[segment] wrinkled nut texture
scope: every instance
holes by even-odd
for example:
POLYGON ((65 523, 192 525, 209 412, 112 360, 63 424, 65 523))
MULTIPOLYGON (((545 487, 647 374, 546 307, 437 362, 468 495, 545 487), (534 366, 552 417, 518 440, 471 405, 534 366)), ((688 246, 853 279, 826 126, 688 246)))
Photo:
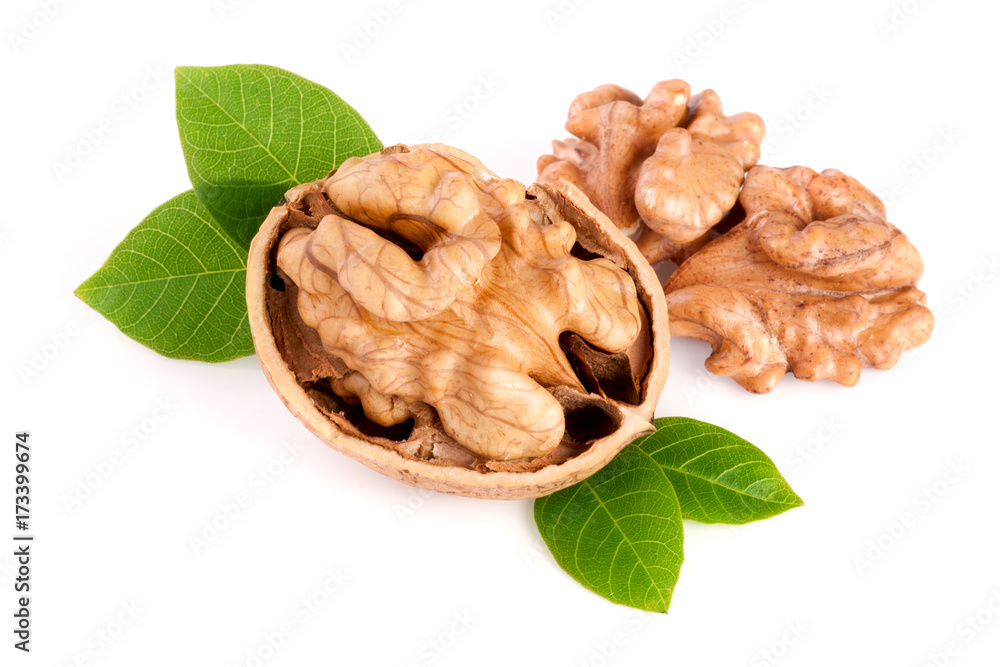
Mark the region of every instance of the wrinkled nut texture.
MULTIPOLYGON (((322 188, 337 212, 326 215, 315 230, 300 229, 289 232, 279 246, 277 264, 299 288, 299 311, 305 323, 317 331, 326 348, 371 383, 365 391, 434 406, 447 433, 473 453, 491 459, 538 457, 551 452, 563 438, 564 420, 561 404, 544 387, 562 386, 585 390, 558 345, 561 331, 576 331, 593 345, 610 353, 622 353, 636 340, 641 324, 634 282, 606 258, 584 262, 569 254, 577 236, 568 222, 538 226, 526 205, 524 186, 509 179, 499 179, 475 164, 437 151, 418 149, 345 164, 322 188), (419 261, 368 227, 393 231, 424 251, 419 261)), ((404 411, 391 414, 362 399, 367 418, 389 427, 411 416, 404 411)))
POLYGON ((766 129, 758 115, 747 112, 725 117, 719 96, 710 89, 692 97, 687 82, 673 80, 658 83, 644 100, 620 86, 606 85, 577 97, 571 106, 566 127, 576 138, 553 142, 553 155, 542 156, 538 161, 539 183, 569 182, 575 184, 628 235, 637 236, 640 249, 651 263, 667 259, 680 260, 709 240, 704 236, 735 206, 746 171, 759 160, 759 146, 766 129))
MULTIPOLYGON (((633 247, 574 188, 527 190, 518 182, 496 176, 470 155, 439 145, 394 146, 364 158, 351 158, 324 180, 294 188, 268 219, 254 243, 250 259, 267 265, 247 283, 254 336, 264 369, 293 411, 309 423, 318 409, 333 427, 334 446, 343 451, 343 435, 382 450, 377 453, 352 441, 347 453, 386 473, 415 484, 468 495, 533 496, 576 481, 599 457, 580 465, 565 465, 612 439, 600 457, 608 458, 648 426, 666 371, 665 349, 655 350, 651 335, 667 337, 665 302, 656 303, 657 282, 633 247), (513 482, 500 491, 478 489, 487 482, 464 477, 456 483, 439 469, 452 467, 480 473, 524 473, 565 466, 567 474, 549 471, 540 482, 513 482), (295 387, 280 388, 275 373, 293 376, 295 387), (266 301, 258 327, 253 320, 255 299, 266 301), (260 350, 274 347, 275 364, 260 350), (285 394, 309 397, 297 404, 285 394)), ((329 426, 309 424, 318 433, 329 426)))
POLYGON ((830 379, 850 387, 858 381, 861 367, 892 368, 902 351, 925 343, 933 327, 933 316, 925 306, 925 295, 915 288, 924 265, 909 239, 887 221, 881 200, 855 180, 831 168, 819 174, 803 166, 781 169, 759 166, 750 170, 740 197, 747 218, 719 239, 714 240, 681 265, 665 284, 672 334, 709 341, 714 352, 705 364, 711 372, 730 376, 755 394, 770 391, 787 371, 804 380, 830 379))

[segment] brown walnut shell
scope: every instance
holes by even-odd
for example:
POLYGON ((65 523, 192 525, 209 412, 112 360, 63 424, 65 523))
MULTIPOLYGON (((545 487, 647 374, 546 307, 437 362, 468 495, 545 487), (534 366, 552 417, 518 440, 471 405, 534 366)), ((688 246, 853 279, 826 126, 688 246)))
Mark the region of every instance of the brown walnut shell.
MULTIPOLYGON (((251 331, 263 372, 288 409, 325 444, 381 473, 413 486, 470 497, 508 499, 536 498, 581 481, 604 466, 633 439, 654 429, 650 422, 668 371, 669 337, 666 302, 658 278, 632 242, 571 183, 557 188, 537 184, 528 189, 522 203, 543 226, 567 221, 577 233, 571 256, 584 261, 602 257, 626 272, 634 284, 642 323, 635 340, 624 353, 612 354, 596 348, 582 336, 564 331, 554 348, 564 367, 576 372, 575 388, 561 382, 538 380, 563 408, 566 429, 562 440, 541 455, 521 457, 484 455, 458 443, 445 429, 433 405, 376 392, 356 368, 348 366, 303 319, 299 303, 300 289, 278 265, 280 240, 294 230, 293 237, 317 229, 322 218, 337 215, 356 225, 344 206, 332 206, 323 188, 337 171, 325 179, 293 188, 266 219, 251 245, 247 276, 247 297, 251 331), (403 422, 386 426, 366 418, 366 411, 376 403, 403 422)), ((437 146, 390 147, 364 160, 417 150, 446 150, 446 158, 465 165, 472 173, 480 168, 494 178, 478 161, 458 150, 437 146)), ((566 291, 566 282, 555 279, 534 293, 545 300, 545 290, 566 291)), ((375 233, 406 248, 407 241, 384 229, 375 233)), ((405 304, 410 310, 420 305, 405 304)))

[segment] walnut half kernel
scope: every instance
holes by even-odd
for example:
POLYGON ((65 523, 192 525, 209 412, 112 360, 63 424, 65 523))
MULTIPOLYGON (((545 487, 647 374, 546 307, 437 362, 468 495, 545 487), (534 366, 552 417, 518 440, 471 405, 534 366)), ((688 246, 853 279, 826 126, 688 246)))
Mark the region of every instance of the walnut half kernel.
POLYGON ((473 157, 452 147, 439 145, 392 146, 370 156, 348 160, 325 179, 293 188, 266 219, 250 250, 247 290, 251 329, 264 373, 291 411, 327 444, 376 470, 415 486, 475 497, 535 498, 575 483, 599 469, 635 437, 652 429, 649 422, 667 374, 669 339, 665 300, 655 274, 635 248, 574 186, 525 186, 494 174, 473 157))
POLYGON ((887 221, 883 203, 858 181, 832 168, 819 173, 805 167, 777 168, 757 165, 750 170, 739 198, 747 217, 682 263, 665 284, 673 334, 701 339, 713 345, 706 367, 713 373, 729 376, 753 393, 768 393, 788 371, 809 382, 826 378, 851 387, 859 381, 861 368, 892 369, 904 351, 920 345, 929 339, 935 321, 922 292, 916 288, 924 266, 916 248, 900 230, 887 221))

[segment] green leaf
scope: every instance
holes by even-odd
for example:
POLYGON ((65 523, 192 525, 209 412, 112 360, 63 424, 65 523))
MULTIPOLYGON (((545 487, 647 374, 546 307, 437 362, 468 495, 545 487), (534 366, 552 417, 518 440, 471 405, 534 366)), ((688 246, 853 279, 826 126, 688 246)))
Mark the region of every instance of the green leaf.
POLYGON ((218 67, 177 67, 176 72, 176 111, 180 137, 191 181, 201 202, 234 238, 246 249, 265 216, 291 186, 321 178, 349 157, 373 153, 381 149, 381 143, 361 116, 332 91, 284 70, 264 65, 234 65, 218 67))
POLYGON ((662 469, 637 447, 629 446, 600 471, 578 484, 535 501, 534 509, 536 524, 558 564, 583 586, 614 602, 645 610, 665 612, 669 606, 683 559, 683 530, 678 500, 662 469))
POLYGON ((741 524, 770 517, 804 504, 783 478, 770 458, 755 446, 723 428, 688 418, 674 417, 655 420, 657 431, 636 441, 631 445, 639 448, 659 465, 672 483, 676 491, 684 518, 706 523, 741 524))
POLYGON ((112 322, 126 335, 168 357, 218 362, 253 354, 245 296, 246 250, 226 233, 190 189, 158 207, 127 235, 97 272, 77 288, 76 295, 112 322))

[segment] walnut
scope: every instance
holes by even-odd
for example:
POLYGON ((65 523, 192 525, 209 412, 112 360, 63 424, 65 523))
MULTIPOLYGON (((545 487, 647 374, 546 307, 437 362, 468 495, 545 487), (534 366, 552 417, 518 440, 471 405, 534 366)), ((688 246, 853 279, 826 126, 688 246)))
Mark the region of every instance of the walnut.
POLYGON ((635 249, 574 187, 531 187, 495 175, 472 156, 442 145, 397 146, 363 158, 352 158, 324 179, 293 188, 267 218, 251 248, 247 290, 253 336, 265 374, 292 412, 328 444, 379 471, 412 484, 464 495, 488 497, 536 497, 573 483, 598 469, 638 434, 646 432, 667 371, 668 335, 665 303, 656 277, 635 249))
POLYGON ((577 97, 571 105, 566 129, 577 137, 553 142, 553 155, 542 156, 538 162, 539 182, 554 184, 569 182, 578 186, 626 234, 638 238, 637 243, 651 264, 666 259, 681 260, 710 239, 707 233, 735 206, 745 173, 759 158, 759 145, 765 134, 764 122, 756 114, 742 113, 726 117, 717 93, 709 89, 691 98, 688 83, 678 80, 658 82, 644 101, 620 86, 605 85, 577 97))
POLYGON ((881 200, 855 180, 831 168, 819 174, 803 166, 781 169, 759 166, 750 170, 740 197, 747 219, 682 263, 665 285, 672 334, 697 338, 711 343, 713 352, 705 364, 711 372, 733 377, 741 386, 755 393, 768 393, 788 370, 803 380, 831 379, 847 386, 857 384, 862 366, 883 369, 894 367, 902 351, 926 342, 933 327, 933 315, 924 305, 926 296, 915 287, 924 267, 918 253, 904 234, 887 221, 881 200))

